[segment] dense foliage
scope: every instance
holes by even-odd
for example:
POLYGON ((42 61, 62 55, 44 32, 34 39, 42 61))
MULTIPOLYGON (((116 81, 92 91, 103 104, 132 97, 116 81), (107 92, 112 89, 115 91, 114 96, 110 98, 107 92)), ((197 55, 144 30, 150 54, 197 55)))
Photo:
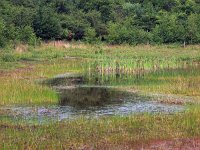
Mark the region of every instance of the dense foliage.
POLYGON ((129 43, 127 44, 168 43, 182 43, 191 44, 200 43, 200 0, 117 0, 0 0, 0 48, 10 43, 26 43, 34 45, 38 39, 47 40, 53 39, 66 40, 81 40, 89 42, 104 41, 114 44, 129 43))

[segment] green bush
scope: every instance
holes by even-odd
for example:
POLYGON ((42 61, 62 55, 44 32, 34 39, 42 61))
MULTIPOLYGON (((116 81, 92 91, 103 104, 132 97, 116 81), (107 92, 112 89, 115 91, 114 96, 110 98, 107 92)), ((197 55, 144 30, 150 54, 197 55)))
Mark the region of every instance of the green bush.
POLYGON ((18 30, 18 34, 19 36, 18 37, 19 41, 24 42, 22 43, 26 43, 30 45, 34 45, 34 47, 37 43, 37 41, 38 41, 33 29, 31 28, 33 27, 27 26, 18 30))
POLYGON ((179 22, 176 14, 164 13, 163 13, 159 19, 158 25, 156 25, 152 32, 153 34, 153 39, 155 43, 183 43, 185 41, 185 37, 186 33, 184 32, 186 32, 184 28, 184 24, 179 22))
POLYGON ((187 28, 187 38, 189 41, 189 43, 196 43, 200 42, 200 14, 193 14, 188 17, 187 28))
POLYGON ((34 19, 33 22, 33 24, 34 30, 37 36, 43 39, 49 39, 56 38, 61 36, 61 25, 59 20, 56 15, 51 8, 42 6, 38 9, 37 14, 34 19))
POLYGON ((84 40, 89 43, 95 43, 97 40, 96 36, 96 32, 94 28, 87 28, 85 31, 84 40))
POLYGON ((108 33, 109 31, 108 39, 110 43, 115 44, 119 44, 126 43, 134 45, 132 44, 146 44, 151 42, 152 40, 152 36, 150 32, 147 32, 142 29, 139 28, 135 26, 129 25, 131 24, 125 24, 111 23, 109 24, 108 33))

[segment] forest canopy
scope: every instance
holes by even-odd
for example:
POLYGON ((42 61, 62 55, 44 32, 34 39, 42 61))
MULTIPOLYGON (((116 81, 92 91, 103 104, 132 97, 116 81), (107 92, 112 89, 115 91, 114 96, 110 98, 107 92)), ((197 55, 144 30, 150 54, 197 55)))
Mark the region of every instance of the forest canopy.
POLYGON ((32 45, 36 43, 39 40, 82 40, 90 43, 100 41, 102 41, 113 44, 120 44, 124 43, 133 44, 147 44, 178 43, 195 44, 200 43, 200 0, 119 0, 0 0, 0 47, 3 47, 11 43, 24 43, 32 45))

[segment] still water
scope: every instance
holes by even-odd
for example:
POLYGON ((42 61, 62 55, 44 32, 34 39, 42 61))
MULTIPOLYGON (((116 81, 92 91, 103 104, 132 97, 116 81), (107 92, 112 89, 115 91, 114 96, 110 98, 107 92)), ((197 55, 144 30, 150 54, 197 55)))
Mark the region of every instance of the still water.
POLYGON ((1 111, 6 111, 10 119, 19 120, 23 120, 29 123, 44 123, 48 121, 60 121, 68 119, 74 119, 82 117, 91 118, 96 118, 104 116, 109 116, 113 115, 124 116, 131 114, 148 113, 161 113, 170 114, 178 112, 184 111, 184 107, 180 105, 173 105, 157 103, 153 98, 139 95, 135 93, 131 93, 120 91, 114 88, 107 87, 103 87, 93 86, 95 87, 87 86, 75 86, 69 88, 63 87, 63 90, 60 86, 59 90, 60 98, 58 105, 50 106, 27 107, 21 106, 7 107, 1 108, 1 111))

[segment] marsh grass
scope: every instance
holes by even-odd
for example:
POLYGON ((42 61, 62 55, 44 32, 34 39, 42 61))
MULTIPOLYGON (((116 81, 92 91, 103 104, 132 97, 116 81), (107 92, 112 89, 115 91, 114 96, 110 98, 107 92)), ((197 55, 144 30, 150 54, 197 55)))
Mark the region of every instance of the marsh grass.
POLYGON ((70 72, 77 73, 82 71, 84 67, 82 60, 78 61, 75 59, 65 59, 66 52, 61 49, 56 49, 53 47, 43 47, 36 49, 30 49, 27 51, 22 53, 6 51, 5 53, 1 52, 0 55, 0 96, 1 102, 0 100, 0 105, 21 104, 39 105, 46 104, 56 104, 58 101, 58 96, 56 92, 52 89, 46 86, 37 84, 38 79, 42 80, 47 78, 52 77, 58 74, 66 73, 70 72))
POLYGON ((196 106, 181 114, 169 115, 153 115, 147 114, 122 117, 118 116, 112 117, 107 117, 98 119, 91 119, 81 118, 71 121, 69 121, 39 126, 41 125, 27 125, 23 123, 14 124, 8 120, 1 120, 0 123, 1 129, 0 140, 3 141, 0 145, 3 148, 10 149, 14 148, 23 149, 55 149, 53 148, 62 149, 62 148, 69 149, 88 148, 101 149, 108 149, 115 148, 121 145, 122 150, 126 144, 128 149, 132 148, 137 145, 147 144, 153 140, 164 140, 176 138, 188 138, 198 136, 200 135, 199 120, 199 106, 196 106))
POLYGON ((44 104, 57 104, 58 102, 58 94, 54 90, 49 87, 37 83, 37 80, 44 80, 48 78, 48 77, 52 77, 58 74, 58 73, 62 74, 70 72, 77 73, 81 71, 82 64, 81 62, 77 62, 74 60, 66 61, 68 60, 53 60, 55 61, 41 62, 43 63, 33 64, 26 64, 26 68, 24 68, 18 69, 12 72, 5 72, 1 74, 0 81, 0 96, 1 98, 0 105, 21 104, 41 105, 44 104))
POLYGON ((164 93, 167 94, 175 94, 188 96, 192 96, 197 98, 197 100, 200 96, 200 77, 199 66, 197 67, 193 67, 178 69, 167 70, 159 71, 152 73, 148 74, 138 82, 136 84, 135 88, 136 88, 150 92, 164 93))
POLYGON ((56 104, 57 102, 58 96, 56 92, 51 89, 50 88, 35 84, 34 82, 27 80, 17 79, 13 78, 11 79, 1 78, 1 82, 0 91, 1 98, 0 105, 19 104, 31 104, 29 105, 36 104, 34 105, 43 104, 56 104))
POLYGON ((198 46, 191 46, 186 48, 163 46, 140 46, 132 47, 127 45, 119 46, 111 46, 99 45, 95 46, 91 45, 82 46, 74 44, 76 46, 61 46, 43 45, 37 49, 29 48, 28 51, 21 53, 15 52, 11 53, 6 51, 5 53, 1 52, 0 55, 0 61, 1 65, 0 68, 3 72, 1 75, 0 85, 1 90, 0 94, 1 98, 1 105, 5 104, 26 103, 24 102, 31 103, 55 102, 57 98, 55 91, 54 91, 48 87, 36 84, 35 80, 42 79, 51 78, 58 74, 63 74, 68 72, 90 74, 89 80, 93 80, 94 76, 92 74, 96 72, 101 84, 109 84, 114 86, 121 85, 140 90, 152 92, 160 92, 170 94, 181 94, 191 96, 199 96, 199 86, 197 81, 199 81, 199 69, 193 70, 180 71, 182 69, 176 70, 178 68, 185 68, 197 65, 200 57, 199 48, 198 46), (117 72, 119 74, 120 82, 116 77, 117 72), (14 71, 8 71, 12 69, 14 71))
POLYGON ((92 85, 99 84, 97 85, 112 86, 117 86, 122 87, 125 89, 133 89, 150 93, 152 92, 155 93, 171 94, 189 96, 195 97, 197 99, 198 99, 200 95, 200 84, 199 86, 200 80, 200 66, 188 66, 185 68, 179 68, 171 69, 173 68, 168 69, 152 70, 144 72, 143 71, 139 71, 135 74, 126 73, 114 73, 112 72, 108 74, 104 73, 104 74, 98 72, 86 74, 86 79, 88 83, 88 84, 92 85))
MULTIPOLYGON (((89 45, 83 46, 62 46, 43 45, 39 48, 31 49, 21 54, 16 52, 7 54, 0 52, 0 106, 16 104, 37 105, 54 104, 58 102, 57 92, 48 87, 43 85, 39 85, 36 80, 54 77, 55 75, 70 72, 92 74, 94 69, 99 65, 103 72, 94 72, 99 76, 101 84, 112 85, 117 86, 121 85, 123 89, 139 89, 140 91, 173 94, 178 94, 188 96, 193 96, 199 99, 199 92, 200 75, 199 68, 191 68, 198 64, 200 59, 199 46, 190 46, 186 48, 162 45, 163 46, 140 46, 132 47, 127 45, 117 46, 111 46, 99 45, 95 46, 89 45), (117 81, 115 71, 108 74, 105 70, 108 68, 116 68, 116 62, 119 62, 119 68, 130 70, 151 70, 137 75, 137 71, 134 77, 128 71, 122 71, 119 77, 124 80, 117 81), (156 70, 154 65, 158 65, 156 70), (75 57, 73 60, 69 57, 75 57)), ((75 120, 45 125, 28 125, 23 122, 14 122, 5 117, 0 119, 0 149, 76 149, 80 148, 109 149, 123 145, 129 149, 140 143, 147 143, 153 140, 163 140, 177 138, 187 138, 200 136, 200 126, 199 105, 195 106, 187 106, 187 111, 179 114, 167 115, 160 114, 156 115, 146 114, 125 116, 105 117, 98 119, 91 119, 81 118, 75 120)))

